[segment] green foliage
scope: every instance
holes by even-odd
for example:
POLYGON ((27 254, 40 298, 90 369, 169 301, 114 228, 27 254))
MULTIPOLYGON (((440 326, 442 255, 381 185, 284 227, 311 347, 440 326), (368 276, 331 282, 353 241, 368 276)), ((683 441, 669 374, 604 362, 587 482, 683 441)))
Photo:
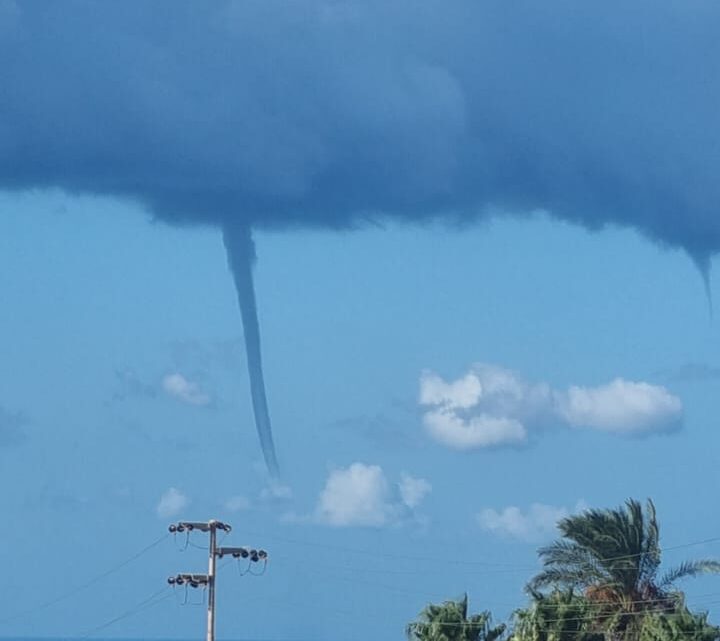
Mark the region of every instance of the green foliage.
POLYGON ((720 628, 708 623, 706 613, 692 613, 683 605, 674 612, 665 613, 653 612, 643 616, 637 637, 638 641, 717 641, 720 637, 720 628))
POLYGON ((631 614, 620 611, 608 611, 604 604, 599 604, 570 591, 553 591, 549 594, 533 593, 531 603, 527 608, 518 610, 513 614, 513 629, 510 641, 720 641, 720 628, 707 622, 707 613, 692 613, 685 606, 681 595, 675 595, 674 608, 635 612, 631 614))
MULTIPOLYGON (((654 505, 649 499, 644 507, 637 501, 630 499, 618 509, 601 510, 595 509, 563 519, 557 525, 563 537, 538 551, 544 567, 526 586, 532 601, 527 607, 515 611, 512 618, 512 631, 506 641, 720 641, 720 628, 709 624, 705 613, 693 613, 686 607, 683 594, 672 586, 680 579, 708 572, 720 573, 720 562, 707 560, 685 562, 658 578, 661 562, 658 522, 654 505)), ((428 605, 417 620, 406 627, 407 641, 497 641, 505 635, 505 625, 491 627, 491 615, 487 611, 468 616, 468 600, 466 594, 461 600, 428 605)))
POLYGON ((562 591, 556 590, 546 595, 538 592, 532 593, 532 603, 527 608, 516 610, 513 616, 513 631, 511 637, 511 641, 604 641, 604 635, 598 630, 595 622, 597 611, 588 600, 570 590, 562 591))
POLYGON ((409 624, 406 629, 406 634, 409 641, 495 641, 503 635, 505 628, 503 624, 491 628, 491 614, 486 611, 479 614, 475 614, 468 617, 468 599, 466 593, 461 600, 455 601, 447 601, 439 605, 429 604, 420 614, 420 621, 409 624))
POLYGON ((545 569, 531 580, 528 587, 535 591, 550 587, 583 589, 587 599, 605 601, 612 609, 635 613, 639 609, 654 609, 667 607, 673 596, 668 590, 678 579, 706 572, 720 572, 720 564, 716 561, 697 561, 685 563, 671 570, 661 580, 657 577, 661 559, 661 550, 659 544, 659 531, 654 504, 648 499, 644 510, 638 501, 630 499, 621 508, 601 510, 595 509, 560 520, 558 526, 563 538, 538 551, 545 569))

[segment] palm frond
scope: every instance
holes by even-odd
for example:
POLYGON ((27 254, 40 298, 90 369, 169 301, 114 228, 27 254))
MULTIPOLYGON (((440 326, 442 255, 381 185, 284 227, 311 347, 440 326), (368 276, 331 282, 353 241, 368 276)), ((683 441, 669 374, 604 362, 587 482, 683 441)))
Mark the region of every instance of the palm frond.
POLYGON ((540 572, 527 584, 526 589, 530 592, 536 592, 544 588, 551 587, 571 588, 577 586, 583 587, 597 582, 605 578, 597 574, 591 574, 583 569, 563 568, 550 568, 540 572))
POLYGON ((466 619, 468 612, 468 596, 466 591, 460 600, 456 602, 456 604, 460 612, 461 619, 466 619))
POLYGON ((678 566, 667 571, 660 580, 658 584, 659 588, 666 588, 670 586, 678 580, 687 577, 691 577, 707 573, 720 573, 720 562, 713 560, 697 560, 695 561, 688 561, 683 563, 678 566))
POLYGON ((661 553, 659 541, 659 527, 657 521, 656 510, 654 504, 651 499, 647 499, 646 506, 647 521, 645 527, 645 535, 643 544, 640 568, 641 581, 647 584, 654 583, 661 561, 661 553))
POLYGON ((497 641, 505 633, 506 629, 506 624, 500 624, 492 628, 487 629, 484 636, 484 641, 497 641))
POLYGON ((597 560, 591 550, 575 542, 566 540, 559 540, 551 544, 540 549, 538 553, 542 560, 545 566, 556 565, 579 564, 584 564, 594 566, 597 560))

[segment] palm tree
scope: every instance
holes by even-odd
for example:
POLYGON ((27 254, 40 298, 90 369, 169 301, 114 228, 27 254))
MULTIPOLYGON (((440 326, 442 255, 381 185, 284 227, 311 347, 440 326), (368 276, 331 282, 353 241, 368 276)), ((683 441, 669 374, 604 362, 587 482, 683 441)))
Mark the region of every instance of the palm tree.
POLYGON ((720 637, 720 628, 711 624, 707 620, 707 613, 693 613, 688 610, 682 598, 675 612, 669 613, 661 613, 653 612, 644 617, 638 636, 639 641, 675 641, 679 639, 686 641, 717 641, 720 637))
POLYGON ((410 623, 406 628, 407 641, 495 641, 501 637, 505 630, 504 624, 491 628, 491 616, 488 611, 468 616, 468 598, 466 593, 462 599, 447 601, 439 605, 429 604, 420 614, 420 621, 410 623))
POLYGON ((588 601, 599 607, 601 615, 613 620, 613 628, 624 630, 639 620, 635 614, 646 611, 672 611, 677 607, 679 596, 672 586, 679 579, 707 572, 720 572, 720 562, 708 560, 686 562, 658 577, 661 560, 661 550, 659 544, 659 531, 654 504, 648 499, 644 510, 638 501, 629 498, 624 505, 616 509, 599 510, 594 509, 562 519, 557 525, 563 537, 538 551, 545 568, 527 584, 530 591, 538 591, 548 587, 583 590, 588 601))
POLYGON ((513 614, 513 629, 510 641, 604 641, 604 636, 595 623, 595 609, 584 596, 580 595, 570 590, 555 590, 547 594, 531 592, 532 601, 529 607, 517 610, 513 614))

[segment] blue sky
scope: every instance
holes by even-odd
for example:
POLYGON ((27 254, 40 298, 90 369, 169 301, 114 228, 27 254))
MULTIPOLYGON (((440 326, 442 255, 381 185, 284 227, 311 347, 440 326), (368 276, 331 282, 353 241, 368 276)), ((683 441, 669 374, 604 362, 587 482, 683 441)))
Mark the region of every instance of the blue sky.
MULTIPOLYGON (((222 638, 325 641, 395 638, 426 603, 469 593, 473 609, 491 609, 500 621, 524 601, 522 587, 537 567, 536 548, 554 537, 556 519, 586 507, 615 507, 628 497, 656 500, 669 562, 720 554, 719 530, 715 513, 720 355, 708 299, 720 300, 711 267, 720 246, 718 156, 720 146, 718 4, 710 0, 542 4, 527 2, 346 2, 342 0, 107 3, 0 0, 0 407, 0 512, 8 523, 0 535, 0 563, 12 580, 1 585, 0 634, 194 638, 204 630, 202 607, 181 607, 181 592, 104 629, 98 628, 163 588, 168 574, 205 568, 201 541, 166 540, 78 594, 69 594, 159 539, 174 518, 224 518, 236 527, 227 543, 265 546, 273 559, 262 578, 222 567, 218 630, 222 638), (269 477, 255 430, 243 328, 222 234, 238 265, 248 265, 250 232, 256 243, 255 281, 266 381, 281 476, 269 477)), ((705 578, 687 586, 693 608, 716 610, 717 579, 705 578)))
MULTIPOLYGON (((274 558, 264 577, 240 576, 232 565, 222 570, 218 632, 228 638, 337 639, 339 625, 348 638, 394 638, 425 603, 468 591, 475 608, 490 608, 499 619, 523 601, 521 587, 536 567, 535 548, 553 537, 552 519, 579 506, 612 506, 631 496, 656 500, 668 547, 715 537, 719 523, 708 507, 716 493, 717 340, 698 273, 682 252, 663 250, 628 231, 588 232, 539 216, 521 220, 495 220, 472 230, 392 226, 349 233, 309 232, 258 235, 257 286, 266 356, 266 375, 285 490, 273 499, 252 422, 238 313, 219 235, 215 230, 180 230, 153 223, 136 206, 111 200, 40 193, 2 196, 2 350, 3 432, 12 424, 19 437, 1 446, 4 515, 14 525, 3 530, 2 564, 17 580, 1 589, 8 616, 58 596, 120 562, 160 536, 173 518, 224 518, 236 527, 228 541, 267 546, 274 558), (460 380, 478 361, 507 369, 529 384, 545 382, 555 390, 603 385, 617 377, 664 387, 682 403, 682 424, 669 433, 635 436, 564 425, 529 426, 531 437, 525 446, 456 450, 432 438, 419 402, 422 371, 430 370, 447 381, 460 380), (403 504, 399 484, 410 476, 416 490, 413 508, 403 504), (166 382, 179 375, 193 390, 166 382)), ((182 553, 169 540, 86 592, 4 625, 7 634, 72 635, 114 617, 162 587, 166 574, 205 567, 203 552, 192 547, 182 553)), ((203 631, 203 608, 181 607, 173 598, 103 632, 115 636, 191 637, 203 631)), ((714 610, 715 579, 702 579, 686 586, 697 607, 714 610)), ((718 554, 717 543, 667 551, 669 561, 718 554)))

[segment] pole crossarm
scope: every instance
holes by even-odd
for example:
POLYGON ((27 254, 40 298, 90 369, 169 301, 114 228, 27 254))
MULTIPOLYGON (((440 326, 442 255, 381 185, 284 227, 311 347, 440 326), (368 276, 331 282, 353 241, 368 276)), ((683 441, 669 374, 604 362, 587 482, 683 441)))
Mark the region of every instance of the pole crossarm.
POLYGON ((202 522, 182 521, 175 524, 171 524, 168 528, 171 533, 182 532, 186 531, 190 532, 195 530, 203 532, 208 532, 219 529, 229 533, 232 529, 231 525, 216 520, 212 520, 207 522, 202 522))
POLYGON ((180 573, 175 576, 168 577, 168 583, 171 585, 180 585, 187 584, 194 588, 201 586, 208 586, 210 579, 209 575, 204 574, 184 573, 180 573))
POLYGON ((219 558, 223 558, 225 556, 231 556, 234 558, 241 558, 245 559, 249 557, 252 562, 257 562, 261 560, 268 560, 268 553, 262 549, 257 550, 253 548, 241 547, 218 547, 216 550, 216 554, 219 558))
POLYGON ((225 556, 231 556, 238 559, 249 559, 253 564, 262 561, 266 563, 268 559, 268 554, 265 550, 246 547, 221 547, 217 545, 217 531, 221 530, 228 534, 232 529, 230 525, 217 520, 211 520, 206 522, 180 521, 169 526, 169 531, 174 534, 186 532, 188 537, 191 532, 197 531, 209 534, 209 541, 208 550, 209 554, 207 574, 181 573, 168 578, 168 583, 173 586, 207 587, 208 591, 207 610, 207 630, 206 641, 215 641, 215 598, 216 576, 216 559, 225 556))

